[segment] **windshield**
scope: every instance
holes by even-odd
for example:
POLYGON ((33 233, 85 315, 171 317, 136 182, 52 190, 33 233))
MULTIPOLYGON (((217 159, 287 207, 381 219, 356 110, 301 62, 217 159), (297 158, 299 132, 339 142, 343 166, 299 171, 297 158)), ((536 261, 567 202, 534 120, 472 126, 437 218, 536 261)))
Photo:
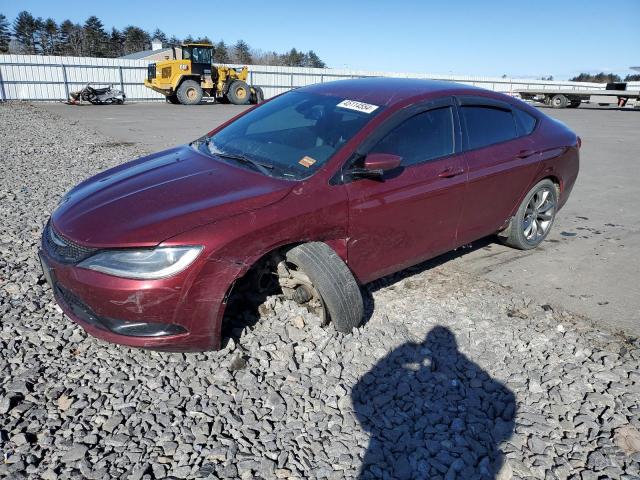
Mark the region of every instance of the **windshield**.
POLYGON ((211 64, 211 47, 190 47, 183 49, 183 59, 188 60, 192 60, 193 63, 198 63, 211 64))
POLYGON ((331 158, 331 156, 381 111, 381 107, 337 97, 293 91, 280 96, 248 113, 207 139, 205 151, 210 154, 229 157, 243 157, 242 166, 251 167, 250 162, 256 163, 269 168, 262 171, 274 176, 297 179, 309 177, 331 158))

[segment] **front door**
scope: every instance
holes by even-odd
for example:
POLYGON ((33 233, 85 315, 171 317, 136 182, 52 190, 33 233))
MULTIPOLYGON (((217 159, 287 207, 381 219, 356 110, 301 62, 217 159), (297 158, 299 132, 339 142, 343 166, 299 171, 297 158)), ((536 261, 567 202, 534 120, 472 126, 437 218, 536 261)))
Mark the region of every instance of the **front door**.
POLYGON ((404 120, 381 137, 367 153, 390 153, 402 157, 401 167, 385 173, 383 180, 355 179, 346 184, 349 200, 349 222, 348 259, 349 266, 361 282, 365 283, 437 255, 453 248, 462 206, 466 177, 466 164, 460 152, 460 138, 456 113, 452 101, 439 103, 404 120))

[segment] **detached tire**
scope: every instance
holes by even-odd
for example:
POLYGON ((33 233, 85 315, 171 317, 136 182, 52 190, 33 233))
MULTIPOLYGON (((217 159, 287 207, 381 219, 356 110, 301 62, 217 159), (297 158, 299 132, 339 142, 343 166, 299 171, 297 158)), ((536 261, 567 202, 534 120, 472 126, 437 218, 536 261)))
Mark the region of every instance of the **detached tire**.
POLYGON ((237 80, 232 82, 227 93, 227 97, 231 103, 238 105, 244 105, 249 103, 251 98, 251 91, 247 83, 241 80, 237 80))
POLYGON ((196 81, 192 80, 185 80, 181 84, 176 93, 177 98, 180 103, 184 105, 194 105, 199 103, 202 99, 203 95, 203 91, 200 85, 196 81))
POLYGON ((558 187, 550 179, 545 179, 536 184, 526 195, 506 230, 498 234, 504 244, 520 250, 527 250, 537 247, 547 236, 554 222, 557 210, 558 198, 558 187))
POLYGON ((286 255, 286 260, 307 275, 320 296, 328 317, 338 332, 349 333, 361 323, 363 315, 363 301, 358 284, 347 266, 329 246, 320 242, 311 242, 292 248, 286 255))

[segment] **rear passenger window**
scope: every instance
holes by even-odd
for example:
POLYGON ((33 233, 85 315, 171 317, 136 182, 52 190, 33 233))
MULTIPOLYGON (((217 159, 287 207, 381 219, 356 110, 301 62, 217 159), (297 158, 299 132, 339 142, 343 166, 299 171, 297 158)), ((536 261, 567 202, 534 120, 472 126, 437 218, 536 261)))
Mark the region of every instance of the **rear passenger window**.
POLYGON ((449 155, 454 153, 454 143, 453 116, 451 107, 445 107, 424 112, 412 117, 394 129, 381 139, 371 151, 377 153, 390 153, 402 157, 402 165, 405 166, 449 155))
POLYGON ((536 118, 533 116, 519 109, 515 108, 513 110, 518 128, 518 132, 519 136, 525 136, 530 134, 534 129, 536 125, 536 118))
POLYGON ((487 106, 468 105, 464 105, 461 109, 463 117, 465 121, 470 150, 506 141, 517 137, 516 124, 513 115, 510 110, 487 106))

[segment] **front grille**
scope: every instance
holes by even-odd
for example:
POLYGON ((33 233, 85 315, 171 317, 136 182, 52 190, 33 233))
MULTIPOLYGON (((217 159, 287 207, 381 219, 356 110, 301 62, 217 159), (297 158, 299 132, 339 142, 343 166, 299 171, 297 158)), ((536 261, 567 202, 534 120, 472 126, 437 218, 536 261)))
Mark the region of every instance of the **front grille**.
POLYGON ((156 78, 156 64, 154 63, 152 63, 148 65, 148 81, 154 81, 152 80, 156 78))
POLYGON ((45 250, 53 259, 62 263, 77 263, 87 258, 97 251, 97 249, 83 246, 76 243, 62 236, 55 231, 51 223, 52 222, 48 222, 43 233, 43 246, 45 250))

